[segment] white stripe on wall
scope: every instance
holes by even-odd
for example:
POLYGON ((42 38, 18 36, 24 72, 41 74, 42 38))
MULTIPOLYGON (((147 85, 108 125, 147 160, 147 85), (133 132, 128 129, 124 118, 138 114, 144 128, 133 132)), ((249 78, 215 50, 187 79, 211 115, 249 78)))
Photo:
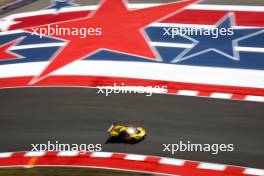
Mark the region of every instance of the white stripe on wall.
MULTIPOLYGON (((113 61, 91 61, 88 60, 84 61, 76 61, 52 73, 52 75, 83 75, 98 76, 121 77, 144 79, 157 80, 192 83, 198 83, 218 85, 223 85, 247 87, 264 88, 264 71, 260 70, 235 69, 211 67, 204 67, 180 65, 165 64, 161 63, 139 62, 113 61)), ((3 65, 0 65, 0 78, 26 76, 39 75, 42 70, 50 63, 47 62, 35 62, 31 63, 27 63, 3 65)))

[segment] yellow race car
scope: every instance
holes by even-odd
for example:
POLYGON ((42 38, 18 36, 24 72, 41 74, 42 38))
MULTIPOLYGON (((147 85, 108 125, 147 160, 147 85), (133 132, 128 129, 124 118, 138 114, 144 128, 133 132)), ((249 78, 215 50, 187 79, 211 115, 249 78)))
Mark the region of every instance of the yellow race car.
POLYGON ((136 127, 120 125, 112 124, 108 130, 109 136, 108 141, 107 139, 106 143, 127 143, 134 144, 139 142, 145 139, 146 135, 146 131, 144 128, 140 127, 136 127))

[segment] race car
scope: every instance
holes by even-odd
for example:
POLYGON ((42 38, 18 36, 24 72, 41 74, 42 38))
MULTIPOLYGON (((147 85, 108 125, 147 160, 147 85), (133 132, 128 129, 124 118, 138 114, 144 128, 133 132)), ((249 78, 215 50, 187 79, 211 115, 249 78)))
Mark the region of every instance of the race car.
POLYGON ((106 143, 127 143, 134 144, 144 140, 146 136, 146 131, 144 128, 140 127, 136 127, 120 125, 112 124, 108 130, 109 136, 108 141, 107 139, 106 143))

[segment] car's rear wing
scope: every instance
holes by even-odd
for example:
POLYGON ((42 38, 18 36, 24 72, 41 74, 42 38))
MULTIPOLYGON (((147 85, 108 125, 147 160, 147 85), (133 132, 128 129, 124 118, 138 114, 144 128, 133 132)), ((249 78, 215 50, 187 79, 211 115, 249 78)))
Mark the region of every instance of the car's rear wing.
POLYGON ((109 132, 113 129, 114 125, 115 124, 112 124, 107 131, 109 132))

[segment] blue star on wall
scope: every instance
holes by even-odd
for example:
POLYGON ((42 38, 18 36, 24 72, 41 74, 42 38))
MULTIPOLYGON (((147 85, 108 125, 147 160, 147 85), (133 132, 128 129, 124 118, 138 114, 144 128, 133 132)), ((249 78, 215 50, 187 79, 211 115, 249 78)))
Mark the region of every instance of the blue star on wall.
MULTIPOLYGON (((209 29, 199 29, 204 32, 207 31, 207 33, 198 33, 197 35, 191 34, 182 35, 182 37, 186 38, 193 42, 192 48, 188 48, 184 50, 171 62, 176 63, 210 52, 214 52, 219 54, 226 58, 230 59, 234 61, 238 61, 240 60, 239 51, 235 50, 235 47, 239 46, 238 45, 238 41, 239 41, 246 36, 251 34, 252 36, 252 28, 251 30, 247 29, 235 29, 233 28, 235 23, 235 18, 233 13, 230 13, 225 16, 217 23, 215 28, 209 29), (222 31, 226 31, 225 35, 220 35, 219 31, 222 31), (216 35, 214 31, 218 31, 218 35, 216 35)), ((259 29, 254 30, 259 32, 259 29)))
POLYGON ((46 9, 56 9, 57 11, 61 9, 61 8, 70 7, 76 6, 80 5, 72 2, 74 1, 70 0, 52 0, 51 2, 51 6, 50 6, 46 9))

